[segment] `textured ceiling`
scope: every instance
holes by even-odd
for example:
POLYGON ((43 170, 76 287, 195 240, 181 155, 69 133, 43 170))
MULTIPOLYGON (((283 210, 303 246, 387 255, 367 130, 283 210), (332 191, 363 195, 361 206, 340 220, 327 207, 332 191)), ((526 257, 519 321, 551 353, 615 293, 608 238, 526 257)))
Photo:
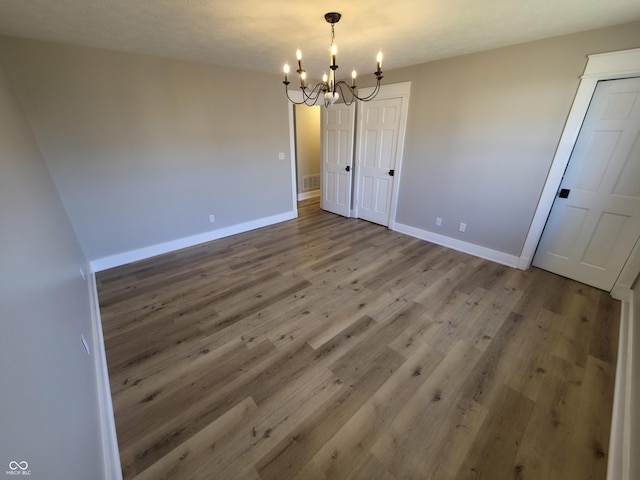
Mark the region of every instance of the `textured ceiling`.
POLYGON ((295 48, 302 49, 304 67, 317 78, 327 68, 330 27, 324 20, 324 12, 339 11, 344 16, 335 28, 339 64, 343 75, 355 67, 359 72, 372 73, 378 49, 384 52, 383 69, 392 69, 472 52, 575 32, 640 20, 640 0, 396 0, 369 0, 329 1, 322 5, 303 1, 221 0, 0 0, 0 33, 15 36, 86 46, 133 52, 279 74, 285 61, 295 64, 295 48))

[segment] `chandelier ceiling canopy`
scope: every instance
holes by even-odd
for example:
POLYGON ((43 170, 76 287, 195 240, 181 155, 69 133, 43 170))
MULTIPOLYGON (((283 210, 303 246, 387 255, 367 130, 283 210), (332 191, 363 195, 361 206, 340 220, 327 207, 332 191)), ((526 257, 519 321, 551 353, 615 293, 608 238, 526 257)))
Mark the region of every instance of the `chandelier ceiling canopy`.
POLYGON ((335 43, 334 25, 341 19, 341 14, 337 12, 330 12, 325 14, 325 19, 331 26, 331 33, 329 73, 324 73, 322 80, 310 89, 307 83, 307 73, 302 66, 302 54, 299 48, 296 53, 298 69, 297 69, 302 97, 302 101, 296 101, 291 98, 288 91, 290 67, 287 62, 284 66, 284 82, 286 95, 289 101, 295 104, 305 104, 311 106, 316 104, 321 97, 326 108, 342 97, 344 103, 349 107, 356 99, 364 102, 372 100, 379 92, 381 79, 383 78, 381 67, 382 59, 382 53, 378 52, 376 60, 376 69, 374 73, 377 82, 372 92, 364 97, 359 96, 356 83, 357 74, 354 68, 352 72, 350 85, 344 81, 336 79, 336 72, 338 68, 337 59, 337 47, 335 43))

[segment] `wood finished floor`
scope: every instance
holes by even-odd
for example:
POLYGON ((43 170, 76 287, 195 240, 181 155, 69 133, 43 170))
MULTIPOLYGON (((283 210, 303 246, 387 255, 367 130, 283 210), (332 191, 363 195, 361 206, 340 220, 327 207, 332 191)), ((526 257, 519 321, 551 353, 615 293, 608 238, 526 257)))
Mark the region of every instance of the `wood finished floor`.
POLYGON ((388 479, 557 479, 568 480, 605 479, 620 305, 606 293, 535 268, 522 272, 412 238, 361 220, 345 219, 320 210, 316 200, 302 202, 298 219, 97 274, 102 319, 124 479, 388 479))

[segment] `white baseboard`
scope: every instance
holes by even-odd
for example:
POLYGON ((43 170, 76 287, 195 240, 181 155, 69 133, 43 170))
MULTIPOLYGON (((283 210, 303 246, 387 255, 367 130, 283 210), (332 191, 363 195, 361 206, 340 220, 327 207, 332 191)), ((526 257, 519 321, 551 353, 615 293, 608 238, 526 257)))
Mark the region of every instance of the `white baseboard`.
POLYGON ((296 218, 297 212, 292 211, 284 213, 207 232, 175 240, 101 258, 95 259, 90 262, 92 272, 98 272, 130 263, 142 260, 173 251, 178 250, 211 241, 271 225, 296 218))
POLYGON ((97 383, 98 405, 100 420, 104 476, 105 480, 123 480, 119 453, 110 385, 102 327, 95 275, 94 271, 89 270, 88 278, 89 294, 91 308, 94 366, 97 383))
POLYGON ((312 198, 319 197, 320 195, 320 189, 301 193, 297 193, 297 200, 299 201, 312 198))
POLYGON ((616 284, 610 293, 611 297, 622 302, 629 302, 631 299, 631 291, 629 288, 621 286, 616 284))
POLYGON ((639 428, 633 415, 637 400, 633 395, 637 388, 633 383, 637 373, 634 369, 634 359, 638 354, 640 346, 637 342, 638 335, 635 330, 635 325, 640 319, 635 317, 639 307, 635 304, 638 294, 630 291, 626 296, 628 300, 622 301, 614 395, 607 470, 607 480, 631 480, 631 471, 637 468, 637 457, 631 444, 632 430, 639 428))
POLYGON ((521 267, 527 263, 519 257, 456 239, 399 223, 393 224, 393 230, 440 245, 459 251, 466 253, 514 268, 525 269, 521 267))

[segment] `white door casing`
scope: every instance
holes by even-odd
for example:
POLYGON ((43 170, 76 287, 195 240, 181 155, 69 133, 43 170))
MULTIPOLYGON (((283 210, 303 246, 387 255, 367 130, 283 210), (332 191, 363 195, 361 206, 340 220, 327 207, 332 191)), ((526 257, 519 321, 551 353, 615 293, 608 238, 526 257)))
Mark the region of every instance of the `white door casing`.
POLYGON ((353 149, 355 118, 355 109, 342 104, 333 104, 332 106, 322 109, 321 135, 322 141, 321 184, 321 209, 347 217, 351 216, 353 149))
POLYGON ((357 168, 356 174, 357 182, 357 217, 389 227, 392 193, 393 195, 399 132, 400 116, 403 98, 397 97, 388 99, 374 100, 361 105, 359 113, 356 162, 357 168))
POLYGON ((612 288, 640 235, 640 77, 626 79, 602 81, 598 83, 561 184, 561 194, 556 198, 538 247, 533 265, 608 291, 612 288))

